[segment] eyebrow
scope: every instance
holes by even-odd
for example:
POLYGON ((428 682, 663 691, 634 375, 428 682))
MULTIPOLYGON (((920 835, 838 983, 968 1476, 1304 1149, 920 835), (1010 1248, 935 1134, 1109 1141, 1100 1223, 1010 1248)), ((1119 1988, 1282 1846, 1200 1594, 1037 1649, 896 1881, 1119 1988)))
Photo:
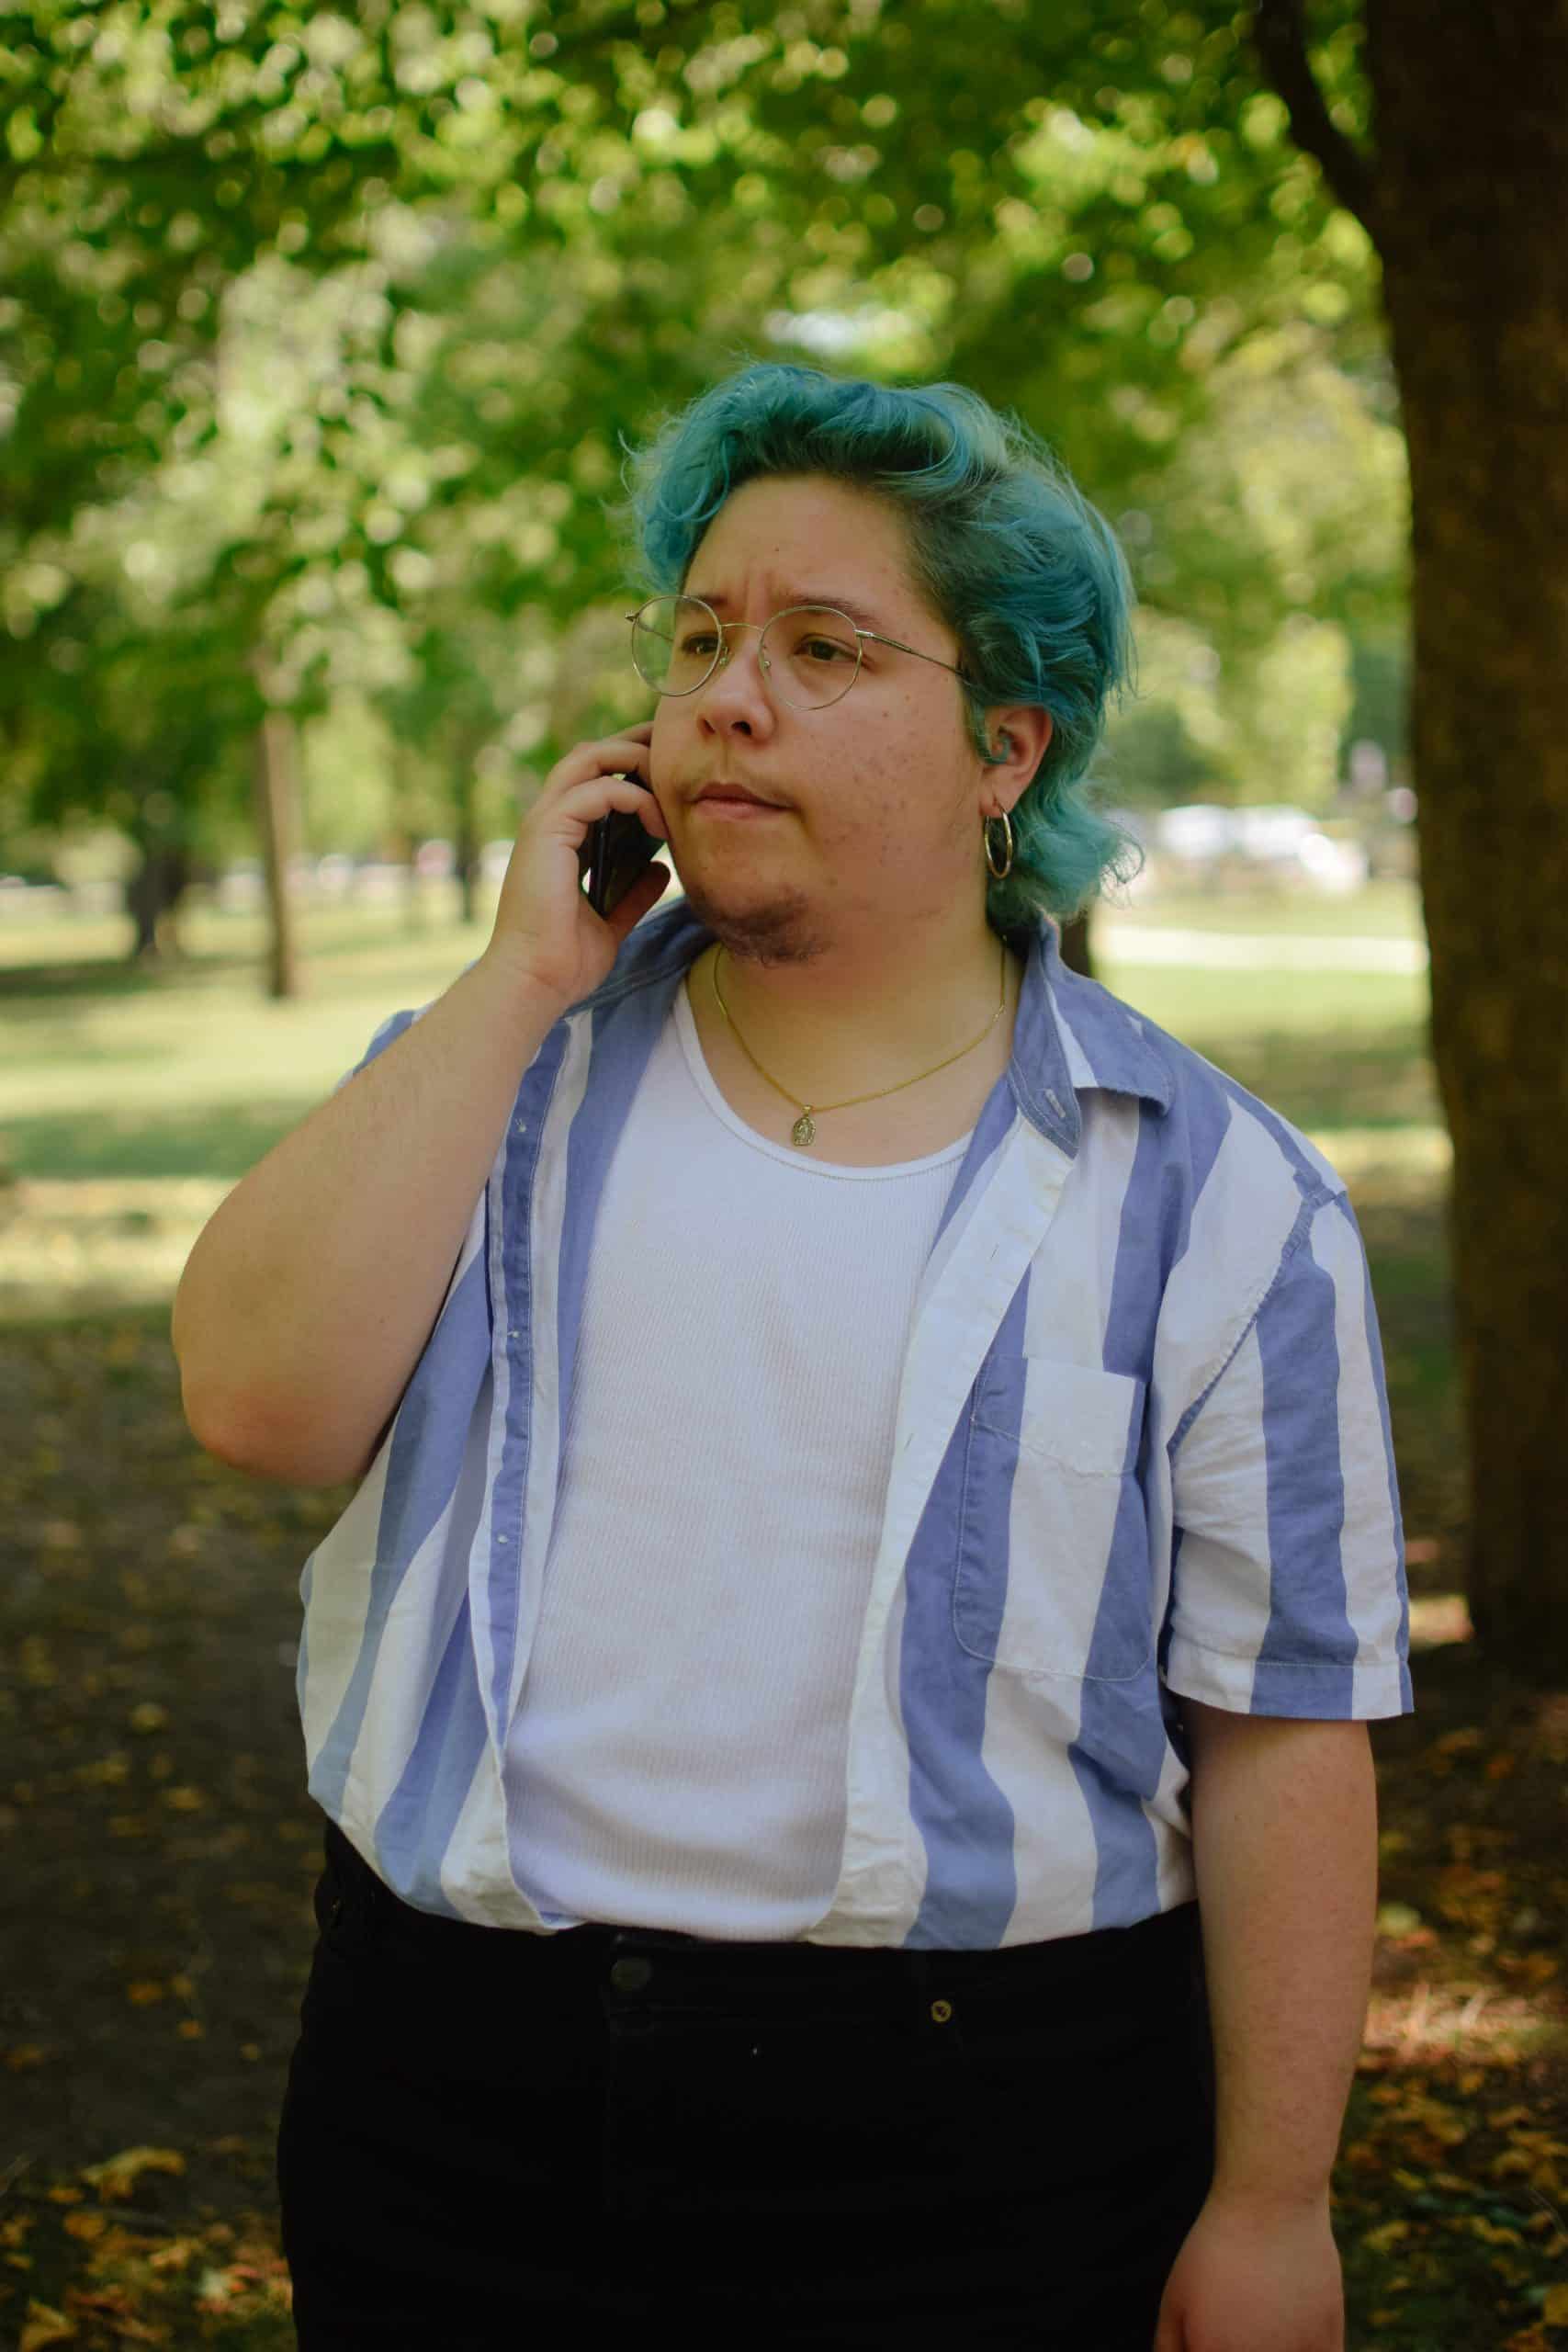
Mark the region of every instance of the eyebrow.
MULTIPOLYGON (((842 612, 852 621, 870 630, 882 631, 886 626, 876 615, 841 594, 802 589, 785 593, 785 602, 777 608, 783 611, 795 605, 827 605, 842 612)), ((685 593, 700 599, 716 611, 722 611, 732 600, 721 593, 705 594, 688 588, 685 593)))

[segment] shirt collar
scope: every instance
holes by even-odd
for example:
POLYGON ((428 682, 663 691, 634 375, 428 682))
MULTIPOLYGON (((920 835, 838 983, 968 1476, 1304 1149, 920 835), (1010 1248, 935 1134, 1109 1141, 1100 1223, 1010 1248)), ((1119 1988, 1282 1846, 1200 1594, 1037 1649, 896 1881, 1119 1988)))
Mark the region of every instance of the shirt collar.
MULTIPOLYGON (((1087 1091, 1104 1091, 1143 1099, 1166 1114, 1174 1099, 1173 1074, 1136 1014, 1100 984, 1069 969, 1063 962, 1055 922, 1042 914, 1034 923, 1009 930, 1007 942, 1026 958, 1008 1077, 1021 1110, 1029 1122, 1074 1156, 1082 1132, 1077 1099, 1087 1091)), ((672 988, 713 937, 683 896, 645 917, 627 936, 610 976, 577 1010, 607 1006, 633 989, 667 980, 672 988)))

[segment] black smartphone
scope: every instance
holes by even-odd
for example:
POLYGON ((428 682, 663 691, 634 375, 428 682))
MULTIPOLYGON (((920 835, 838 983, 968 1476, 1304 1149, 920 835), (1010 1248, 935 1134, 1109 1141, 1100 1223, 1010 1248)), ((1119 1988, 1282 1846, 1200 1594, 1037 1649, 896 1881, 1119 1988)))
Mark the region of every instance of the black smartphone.
MULTIPOLYGON (((580 876, 591 906, 602 918, 609 914, 663 845, 633 811, 611 810, 592 825, 579 851, 580 876)), ((644 778, 632 773, 626 779, 650 790, 644 778)))

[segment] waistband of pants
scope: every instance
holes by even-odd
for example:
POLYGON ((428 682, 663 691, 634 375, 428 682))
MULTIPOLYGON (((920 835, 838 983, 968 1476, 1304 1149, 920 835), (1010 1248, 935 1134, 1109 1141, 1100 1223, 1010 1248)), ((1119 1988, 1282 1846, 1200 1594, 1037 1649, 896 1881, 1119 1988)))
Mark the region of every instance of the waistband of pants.
POLYGON ((326 1862, 344 1905, 397 1944, 466 1967, 479 1956, 521 1969, 593 1973, 621 1957, 660 1957, 694 1985, 709 1979, 729 1986, 797 1984, 840 1995, 906 1981, 923 1989, 934 1964, 946 1983, 1006 1993, 1146 1972, 1152 1980, 1168 1981, 1174 1972, 1201 1985, 1202 1964, 1198 1904, 1191 1900, 1128 1926, 1002 1947, 827 1946, 798 1939, 755 1941, 705 1938, 672 1929, 595 1922, 547 1932, 485 1926, 421 1910, 396 1896, 329 1818, 323 1834, 326 1862))

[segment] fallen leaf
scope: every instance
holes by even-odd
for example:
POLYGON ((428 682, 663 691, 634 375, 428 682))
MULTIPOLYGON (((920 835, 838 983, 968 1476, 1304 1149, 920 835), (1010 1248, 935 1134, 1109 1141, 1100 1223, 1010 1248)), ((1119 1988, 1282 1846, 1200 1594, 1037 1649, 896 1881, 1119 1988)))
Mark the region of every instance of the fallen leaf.
POLYGON ((177 2175, 186 2171, 185 2156, 171 2149, 137 2145, 96 2165, 81 2168, 80 2176, 97 2188, 101 2200, 129 2197, 137 2180, 144 2171, 159 2171, 177 2175))
POLYGON ((1506 2226, 1495 2223, 1483 2216, 1472 2214, 1466 2218, 1466 2224, 1471 2233, 1491 2245, 1522 2245, 1523 2241, 1518 2232, 1506 2226))
POLYGON ((148 2257, 148 2267, 156 2272, 185 2267, 202 2249, 200 2239, 194 2237, 176 2237, 168 2241, 148 2257))
POLYGON ((1568 2282, 1549 2287, 1546 2291, 1542 2308, 1542 2318, 1548 2325, 1568 2325, 1568 2282))
POLYGON ((27 2317, 18 2344, 18 2352, 42 2352, 42 2347, 69 2340, 76 2335, 75 2324, 58 2310, 29 2299, 27 2317))

